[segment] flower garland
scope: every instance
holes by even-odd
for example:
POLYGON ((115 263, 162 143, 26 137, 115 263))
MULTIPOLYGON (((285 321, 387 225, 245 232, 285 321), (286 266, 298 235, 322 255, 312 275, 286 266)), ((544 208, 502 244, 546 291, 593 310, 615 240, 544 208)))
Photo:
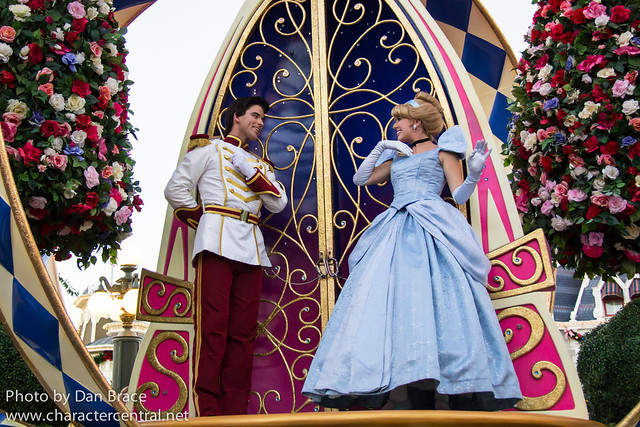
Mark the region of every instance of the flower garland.
POLYGON ((565 328, 564 331, 564 336, 568 338, 579 342, 583 342, 585 339, 583 335, 569 328, 565 328))
POLYGON ((523 54, 518 66, 513 94, 516 102, 510 107, 514 114, 510 127, 510 141, 504 152, 506 165, 512 167, 510 177, 517 207, 521 214, 525 233, 541 227, 547 236, 555 261, 564 267, 575 270, 575 277, 600 275, 607 279, 621 272, 631 277, 640 272, 639 224, 640 210, 640 146, 639 140, 640 120, 637 83, 640 60, 640 1, 586 0, 534 0, 538 7, 525 40, 531 45, 523 54))
POLYGON ((113 359, 113 352, 111 351, 106 351, 104 352, 98 353, 97 355, 93 356, 93 359, 96 365, 100 365, 102 363, 106 361, 112 361, 113 359))
POLYGON ((111 0, 0 0, 0 101, 1 127, 17 187, 36 242, 43 253, 53 253, 58 260, 67 259, 73 254, 78 257, 78 266, 85 267, 98 261, 93 252, 102 252, 102 260, 115 263, 120 243, 131 231, 131 215, 134 209, 140 210, 142 202, 137 193, 141 190, 131 174, 135 161, 128 155, 131 147, 127 139, 135 130, 128 121, 129 114, 127 69, 123 34, 114 18, 111 0))

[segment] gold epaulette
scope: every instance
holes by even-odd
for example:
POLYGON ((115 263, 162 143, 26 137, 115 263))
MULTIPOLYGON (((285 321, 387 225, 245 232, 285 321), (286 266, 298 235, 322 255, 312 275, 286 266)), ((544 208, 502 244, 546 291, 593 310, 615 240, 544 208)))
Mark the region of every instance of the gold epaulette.
POLYGON ((209 138, 209 135, 205 134, 195 134, 190 137, 190 141, 188 145, 188 150, 191 150, 197 147, 203 147, 211 144, 211 142, 209 138))

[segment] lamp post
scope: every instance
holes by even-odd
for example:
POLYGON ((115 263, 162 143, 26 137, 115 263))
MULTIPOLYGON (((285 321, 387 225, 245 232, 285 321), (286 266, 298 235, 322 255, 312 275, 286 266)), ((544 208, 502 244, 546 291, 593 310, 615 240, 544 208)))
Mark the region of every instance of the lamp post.
POLYGON ((134 273, 137 267, 132 264, 124 264, 119 266, 125 275, 110 285, 106 278, 100 277, 101 286, 106 288, 110 295, 105 292, 95 292, 90 298, 87 304, 95 307, 101 307, 99 311, 115 321, 120 320, 123 330, 113 337, 113 372, 112 387, 118 393, 129 384, 134 362, 142 340, 132 329, 137 307, 138 285, 138 275, 134 273))

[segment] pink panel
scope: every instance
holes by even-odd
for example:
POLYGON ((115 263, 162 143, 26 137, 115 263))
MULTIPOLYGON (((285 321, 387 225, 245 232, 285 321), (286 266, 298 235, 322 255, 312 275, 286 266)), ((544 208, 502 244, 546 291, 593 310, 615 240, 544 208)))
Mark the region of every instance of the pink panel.
MULTIPOLYGON (((546 395, 553 390, 556 384, 556 378, 550 371, 544 370, 541 379, 533 378, 531 371, 534 364, 540 361, 548 361, 558 366, 566 377, 566 371, 546 326, 542 340, 532 351, 521 356, 513 361, 514 367, 519 380, 523 395, 527 397, 537 397, 546 395)), ((511 329, 515 335, 508 345, 509 352, 513 352, 523 347, 531 335, 531 328, 529 323, 522 318, 514 316, 503 319, 500 323, 502 330, 511 329)), ((574 400, 568 380, 566 388, 560 400, 549 410, 575 410, 574 400)), ((527 308, 539 314, 535 306, 531 305, 523 305, 527 308)))
MULTIPOLYGON (((174 308, 177 304, 179 307, 178 312, 182 314, 185 307, 190 306, 187 299, 183 293, 177 293, 172 296, 173 291, 177 289, 185 289, 163 281, 165 292, 160 294, 162 287, 158 284, 150 284, 157 280, 152 277, 145 276, 141 285, 141 290, 149 288, 147 300, 151 308, 155 310, 159 310, 167 304, 167 308, 161 314, 151 313, 147 312, 143 304, 140 305, 139 310, 140 314, 171 318, 176 316, 173 311, 174 308)), ((183 319, 192 317, 192 307, 186 313, 178 318, 183 319)))
MULTIPOLYGON (((518 257, 522 261, 520 265, 515 265, 512 259, 514 251, 510 251, 501 256, 492 258, 492 261, 497 260, 501 261, 507 266, 507 270, 511 272, 517 279, 524 281, 534 276, 535 269, 538 264, 534 259, 532 255, 525 251, 518 251, 518 257)), ((503 267, 497 265, 493 265, 488 275, 488 281, 491 286, 495 286, 499 285, 494 280, 495 276, 503 279, 505 283, 504 289, 501 291, 505 292, 516 289, 523 289, 512 280, 503 267)), ((537 240, 533 240, 524 245, 531 248, 541 256, 547 256, 547 254, 542 254, 542 250, 537 240)), ((547 275, 543 267, 542 275, 535 283, 542 283, 547 279, 547 275)), ((543 289, 547 290, 554 289, 555 287, 553 284, 543 289)))
MULTIPOLYGON (((176 363, 171 358, 171 353, 174 351, 177 357, 181 356, 183 352, 182 346, 175 340, 167 339, 160 343, 155 354, 161 367, 172 373, 170 375, 160 372, 153 367, 149 360, 149 355, 147 354, 142 364, 138 381, 138 388, 148 381, 159 385, 159 391, 158 396, 152 396, 150 390, 144 393, 144 405, 149 411, 156 412, 169 410, 178 400, 180 396, 179 384, 173 376, 179 376, 188 387, 190 383, 189 359, 182 363, 176 363)), ((154 338, 161 333, 166 332, 178 333, 189 345, 189 333, 185 331, 163 331, 159 330, 154 333, 154 338)), ((182 412, 187 414, 188 410, 189 395, 187 396, 187 402, 182 412)))

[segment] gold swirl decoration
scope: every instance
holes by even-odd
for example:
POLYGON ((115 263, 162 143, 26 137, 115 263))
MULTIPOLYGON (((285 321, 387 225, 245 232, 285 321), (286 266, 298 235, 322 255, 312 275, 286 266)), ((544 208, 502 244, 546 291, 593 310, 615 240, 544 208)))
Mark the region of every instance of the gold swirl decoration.
POLYGON ((558 403, 565 391, 567 382, 564 374, 558 366, 548 361, 539 361, 532 367, 531 371, 534 378, 541 379, 543 370, 551 372, 556 377, 556 384, 552 391, 542 396, 536 397, 524 397, 516 406, 519 410, 526 411, 543 411, 551 408, 558 403))
POLYGON ((193 284, 146 270, 142 269, 140 284, 142 288, 139 297, 139 305, 143 310, 139 308, 136 317, 139 320, 168 323, 193 323, 193 314, 192 310, 193 306, 193 284), (165 298, 163 306, 159 308, 152 307, 149 298, 153 290, 156 296, 161 298, 166 296, 167 290, 167 285, 174 287, 170 294, 165 298), (172 304, 172 316, 162 316, 172 304), (181 295, 184 302, 176 301, 177 295, 181 295))
POLYGON ((548 245, 541 229, 538 229, 529 234, 487 254, 492 267, 487 287, 493 300, 537 291, 553 289, 555 282, 548 245), (514 267, 519 268, 532 266, 530 276, 522 279, 513 271, 514 267), (499 258, 503 257, 511 252, 511 266, 499 258), (522 257, 522 253, 526 253, 527 257, 522 257), (532 244, 537 244, 538 250, 532 244), (508 288, 507 283, 513 286, 508 288), (504 275, 508 276, 506 280, 504 275))
MULTIPOLYGON (((544 395, 536 397, 530 397, 524 396, 522 400, 516 405, 519 410, 526 411, 543 411, 551 408, 559 402, 563 395, 566 388, 567 379, 563 371, 556 365, 549 361, 539 361, 531 368, 532 376, 536 379, 542 379, 542 370, 547 370, 555 376, 556 384, 553 390, 544 395)), ((497 316, 500 322, 507 318, 514 317, 518 317, 526 320, 530 326, 530 334, 527 340, 522 347, 511 352, 511 359, 514 361, 522 356, 531 352, 538 347, 544 337, 545 329, 544 321, 538 313, 533 310, 526 307, 518 306, 504 309, 497 316)), ((509 328, 504 331, 506 343, 511 342, 514 337, 516 332, 509 328)))
MULTIPOLYGON (((163 331, 157 335, 151 340, 146 355, 148 360, 151 365, 158 373, 163 374, 173 379, 177 385, 179 390, 179 394, 178 398, 172 407, 164 411, 160 411, 160 419, 166 419, 168 414, 178 414, 184 410, 188 399, 188 388, 186 382, 175 372, 166 368, 160 363, 157 353, 159 345, 167 340, 175 341, 181 346, 182 354, 178 356, 176 350, 171 350, 170 357, 173 362, 180 364, 187 362, 189 358, 189 348, 187 342, 179 333, 171 331, 163 331)), ((161 392, 159 385, 154 382, 145 382, 136 389, 136 395, 140 396, 148 390, 152 398, 157 398, 161 392)), ((142 401, 144 399, 136 399, 134 406, 137 412, 141 414, 149 414, 154 412, 146 407, 142 401)))

